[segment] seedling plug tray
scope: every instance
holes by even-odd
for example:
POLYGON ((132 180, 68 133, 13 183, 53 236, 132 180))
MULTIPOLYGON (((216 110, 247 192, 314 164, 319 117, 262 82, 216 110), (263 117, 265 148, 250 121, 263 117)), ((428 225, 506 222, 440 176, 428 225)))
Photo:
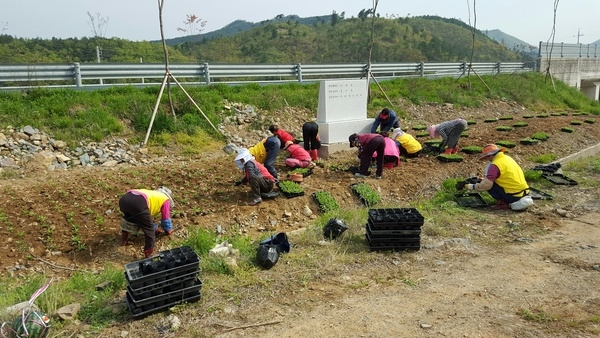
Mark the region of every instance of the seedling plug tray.
POLYGON ((552 174, 546 173, 542 173, 542 177, 543 177, 557 185, 576 185, 579 183, 574 180, 568 177, 563 174, 558 174, 556 173, 552 174))
POLYGON ((529 190, 530 191, 529 195, 530 195, 532 199, 536 200, 552 200, 553 198, 552 196, 548 194, 537 189, 533 188, 530 187, 529 190))
POLYGON ((469 193, 455 194, 455 199, 458 204, 463 207, 478 208, 488 207, 488 203, 484 200, 480 193, 474 192, 469 193))

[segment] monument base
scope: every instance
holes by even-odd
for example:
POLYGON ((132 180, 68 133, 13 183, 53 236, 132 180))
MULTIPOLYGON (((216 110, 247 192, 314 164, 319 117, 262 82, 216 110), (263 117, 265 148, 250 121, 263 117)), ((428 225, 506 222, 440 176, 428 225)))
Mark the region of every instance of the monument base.
POLYGON ((364 118, 366 119, 325 123, 318 122, 319 126, 319 134, 322 142, 321 147, 319 150, 319 156, 325 158, 334 153, 341 150, 347 150, 351 149, 349 146, 348 137, 354 133, 360 134, 369 133, 374 120, 373 118, 364 118))

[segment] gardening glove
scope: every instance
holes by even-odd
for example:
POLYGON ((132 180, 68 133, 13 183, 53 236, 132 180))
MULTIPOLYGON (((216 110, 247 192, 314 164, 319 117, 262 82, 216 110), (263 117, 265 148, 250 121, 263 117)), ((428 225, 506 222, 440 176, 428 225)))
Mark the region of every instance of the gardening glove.
POLYGON ((464 189, 466 184, 468 183, 464 181, 460 181, 458 182, 457 182, 455 186, 456 190, 462 190, 464 189))
POLYGON ((167 219, 165 220, 161 220, 161 226, 164 231, 167 235, 170 235, 172 233, 173 229, 172 221, 171 219, 167 219))

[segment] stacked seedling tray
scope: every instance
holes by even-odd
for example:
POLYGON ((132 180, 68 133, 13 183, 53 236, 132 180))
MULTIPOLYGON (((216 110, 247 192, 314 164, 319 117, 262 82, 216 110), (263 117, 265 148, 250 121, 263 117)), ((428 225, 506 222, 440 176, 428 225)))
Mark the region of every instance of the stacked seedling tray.
POLYGON ((132 315, 136 319, 155 313, 163 311, 181 302, 193 302, 199 300, 202 283, 199 278, 199 257, 190 247, 185 246, 160 252, 156 257, 125 264, 125 277, 128 285, 126 294, 127 304, 132 315))
POLYGON ((366 239, 371 251, 380 250, 420 250, 420 241, 421 227, 424 222, 423 216, 414 208, 388 208, 384 209, 369 209, 366 227, 366 239))

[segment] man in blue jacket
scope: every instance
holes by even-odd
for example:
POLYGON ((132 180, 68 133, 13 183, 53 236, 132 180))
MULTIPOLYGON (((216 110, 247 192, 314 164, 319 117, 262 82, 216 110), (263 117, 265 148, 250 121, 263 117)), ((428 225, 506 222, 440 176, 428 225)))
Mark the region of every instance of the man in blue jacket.
POLYGON ((384 107, 380 113, 375 119, 371 128, 371 133, 376 133, 379 127, 379 133, 383 135, 383 136, 387 136, 391 129, 396 128, 400 128, 399 121, 397 115, 394 111, 384 107))

